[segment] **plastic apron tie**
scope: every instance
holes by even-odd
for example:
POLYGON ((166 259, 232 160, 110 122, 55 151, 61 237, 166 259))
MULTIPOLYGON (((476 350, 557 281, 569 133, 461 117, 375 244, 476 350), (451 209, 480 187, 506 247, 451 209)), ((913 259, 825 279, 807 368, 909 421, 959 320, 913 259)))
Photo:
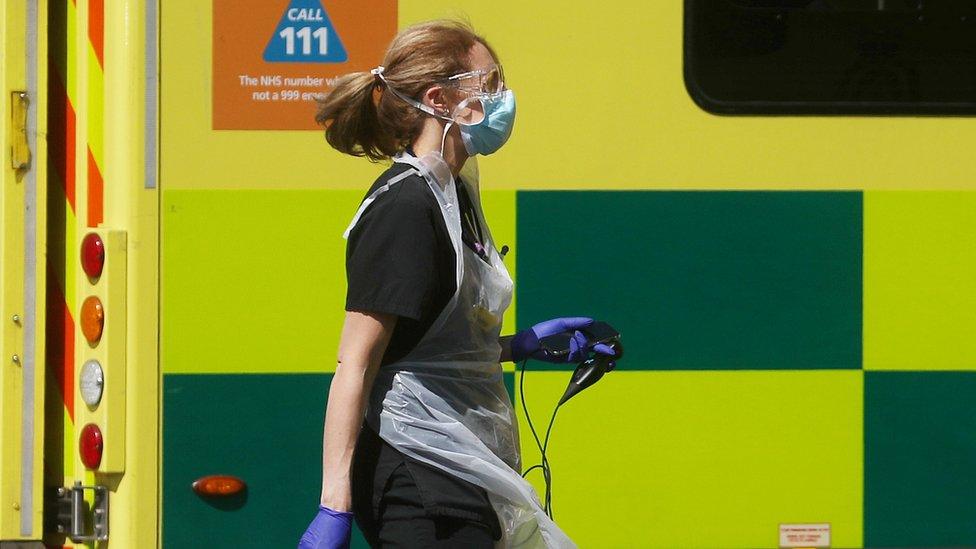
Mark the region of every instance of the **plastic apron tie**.
MULTIPOLYGON (((517 417, 504 385, 498 338, 503 314, 512 301, 513 282, 487 230, 488 264, 461 242, 461 221, 453 175, 439 155, 433 153, 420 158, 400 154, 394 161, 409 164, 422 176, 437 199, 455 251, 456 292, 415 348, 400 361, 379 368, 368 403, 365 420, 388 443, 404 454, 485 489, 501 524, 502 536, 495 547, 538 548, 571 548, 577 545, 543 512, 537 492, 522 476, 517 417)), ((345 234, 350 232, 368 206, 394 183, 393 179, 365 199, 345 234)), ((463 179, 482 226, 484 222, 477 182, 463 179)))

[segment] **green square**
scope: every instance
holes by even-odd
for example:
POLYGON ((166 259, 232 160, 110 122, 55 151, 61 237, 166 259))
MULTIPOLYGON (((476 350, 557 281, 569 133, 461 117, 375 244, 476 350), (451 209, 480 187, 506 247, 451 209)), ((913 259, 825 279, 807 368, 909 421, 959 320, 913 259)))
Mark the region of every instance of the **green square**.
POLYGON ((976 372, 865 372, 865 543, 871 547, 976 547, 976 416, 973 406, 976 401, 976 372))
MULTIPOLYGON (((168 549, 208 547, 294 547, 316 513, 320 497, 322 474, 321 464, 323 419, 332 374, 248 375, 167 374, 163 378, 163 496, 162 543, 168 549), (212 500, 201 498, 191 488, 193 481, 209 474, 229 474, 243 479, 247 485, 246 497, 212 500)), ((368 546, 354 527, 354 547, 368 546)))
POLYGON ((623 369, 699 370, 704 369, 853 369, 861 366, 861 194, 854 192, 518 192, 518 326, 525 328, 545 319, 562 316, 590 316, 610 322, 621 331, 627 357, 618 364, 623 369))

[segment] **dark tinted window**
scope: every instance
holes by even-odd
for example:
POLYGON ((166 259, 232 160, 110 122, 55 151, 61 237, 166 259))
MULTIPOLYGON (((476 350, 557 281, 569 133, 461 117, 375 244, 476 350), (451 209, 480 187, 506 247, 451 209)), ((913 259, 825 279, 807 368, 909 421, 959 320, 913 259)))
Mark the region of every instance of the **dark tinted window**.
POLYGON ((976 0, 685 0, 685 79, 689 92, 704 109, 720 113, 900 113, 905 114, 976 113, 976 0))

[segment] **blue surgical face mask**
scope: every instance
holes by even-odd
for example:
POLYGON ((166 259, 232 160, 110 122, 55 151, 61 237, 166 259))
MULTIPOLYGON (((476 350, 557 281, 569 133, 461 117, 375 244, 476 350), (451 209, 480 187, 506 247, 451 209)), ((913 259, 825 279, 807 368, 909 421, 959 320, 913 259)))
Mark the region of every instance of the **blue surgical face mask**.
POLYGON ((514 126, 516 110, 515 96, 513 90, 506 90, 497 96, 491 98, 479 97, 466 100, 459 105, 459 110, 473 100, 481 101, 484 111, 484 117, 480 122, 470 125, 458 122, 463 143, 468 154, 472 156, 477 154, 486 155, 492 154, 502 147, 511 135, 514 126))

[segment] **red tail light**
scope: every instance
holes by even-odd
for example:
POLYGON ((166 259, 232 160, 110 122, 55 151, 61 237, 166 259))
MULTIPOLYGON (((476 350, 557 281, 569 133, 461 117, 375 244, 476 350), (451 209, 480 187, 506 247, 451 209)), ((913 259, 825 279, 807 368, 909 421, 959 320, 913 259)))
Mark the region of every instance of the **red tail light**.
POLYGON ((85 466, 90 469, 97 469, 101 461, 104 445, 101 430, 94 424, 86 424, 81 432, 80 441, 80 452, 82 461, 85 466))
POLYGON ((96 279, 101 275, 104 263, 105 255, 104 243, 96 233, 89 233, 84 237, 81 247, 81 260, 83 269, 90 278, 96 279))

